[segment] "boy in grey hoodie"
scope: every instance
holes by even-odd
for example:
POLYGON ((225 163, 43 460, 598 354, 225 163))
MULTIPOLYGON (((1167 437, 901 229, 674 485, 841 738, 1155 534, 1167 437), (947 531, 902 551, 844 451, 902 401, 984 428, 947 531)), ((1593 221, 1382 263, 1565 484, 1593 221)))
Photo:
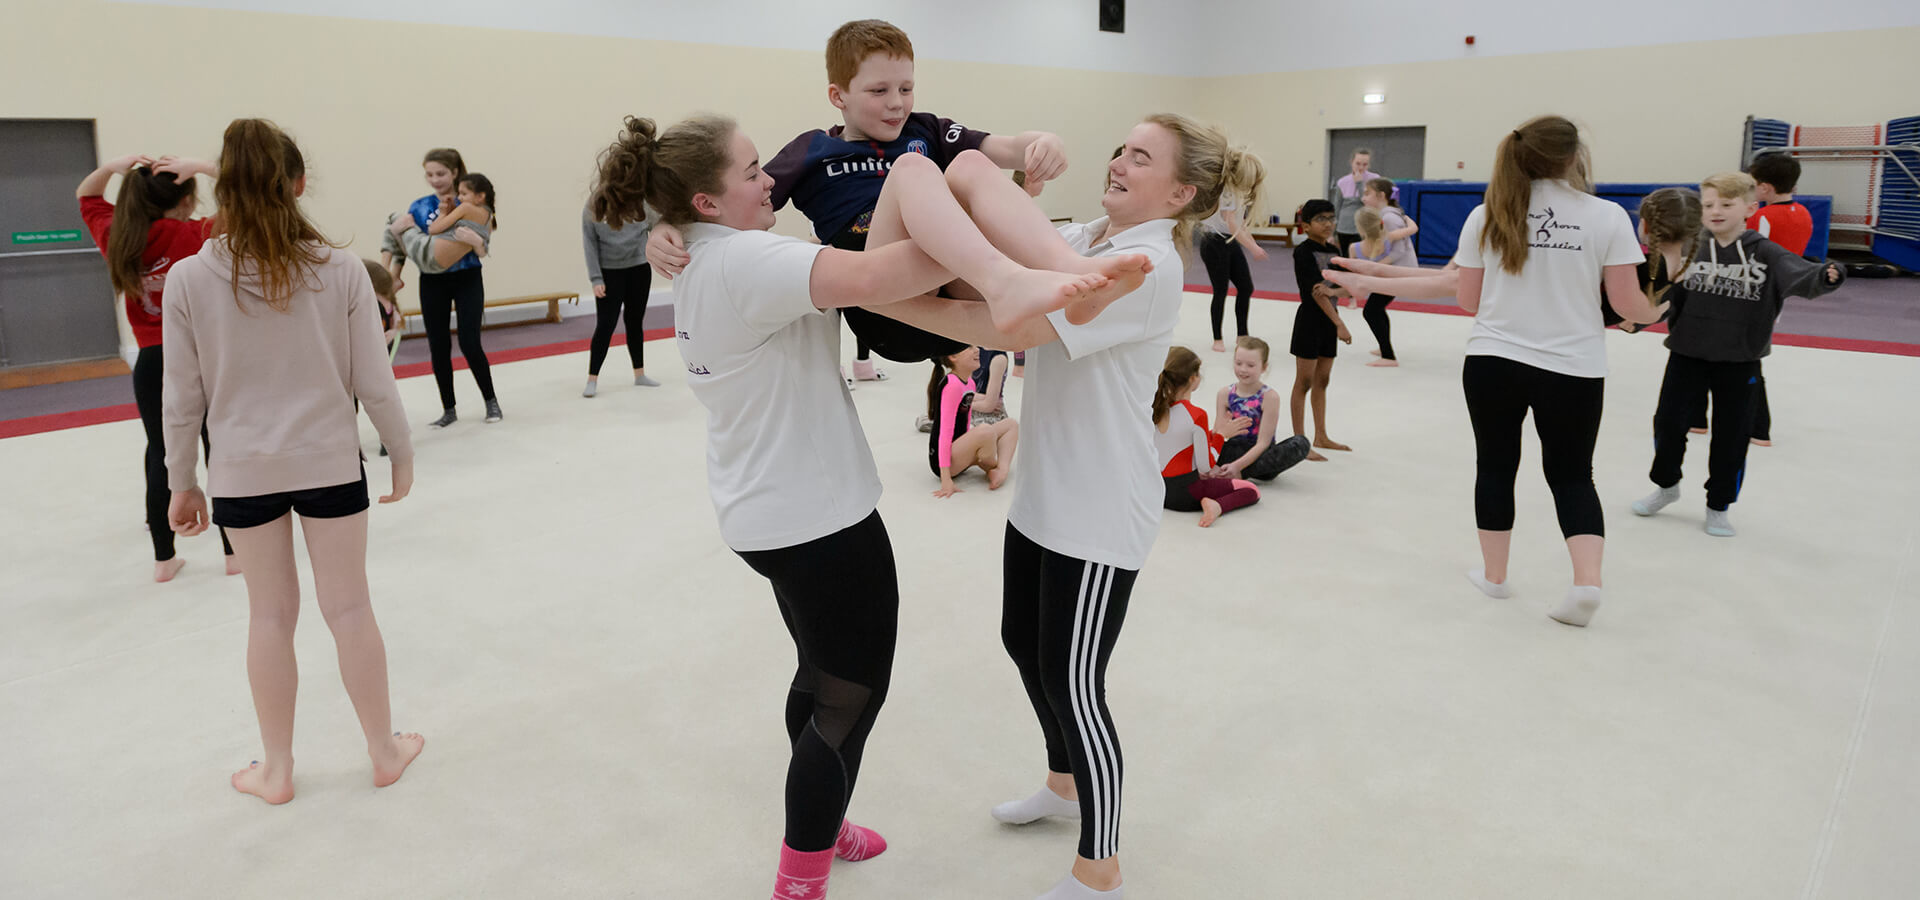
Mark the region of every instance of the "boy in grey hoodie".
POLYGON ((1668 296, 1672 305, 1668 317, 1670 354, 1653 423, 1655 456, 1649 477, 1660 489, 1633 504, 1634 513, 1649 517, 1678 499, 1689 423, 1711 395, 1713 418, 1708 465, 1706 530, 1711 536, 1732 537, 1735 533, 1726 510, 1737 498, 1743 481, 1761 360, 1770 353, 1773 328, 1787 297, 1816 297, 1832 291, 1845 277, 1840 267, 1799 257, 1745 227, 1755 207, 1753 178, 1742 173, 1726 173, 1706 179, 1700 186, 1705 233, 1695 259, 1668 296))

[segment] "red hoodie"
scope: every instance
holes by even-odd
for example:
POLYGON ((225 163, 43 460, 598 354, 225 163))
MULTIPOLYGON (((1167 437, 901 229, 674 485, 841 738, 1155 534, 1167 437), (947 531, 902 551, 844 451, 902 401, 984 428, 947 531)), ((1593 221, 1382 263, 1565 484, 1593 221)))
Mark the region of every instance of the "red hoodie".
MULTIPOLYGON (((141 257, 144 291, 140 296, 128 295, 124 298, 127 317, 137 344, 141 349, 162 345, 161 299, 167 272, 178 262, 199 252, 210 230, 211 219, 182 220, 163 218, 151 224, 141 257)), ((80 197, 80 211, 94 241, 104 256, 109 245, 109 232, 115 209, 113 204, 98 196, 80 197)))

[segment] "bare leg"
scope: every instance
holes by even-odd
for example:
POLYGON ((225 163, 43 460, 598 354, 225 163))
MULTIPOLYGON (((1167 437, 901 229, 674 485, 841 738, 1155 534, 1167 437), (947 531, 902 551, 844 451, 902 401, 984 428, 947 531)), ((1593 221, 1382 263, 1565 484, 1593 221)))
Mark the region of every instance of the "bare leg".
POLYGON ((996 438, 996 466, 988 472, 989 490, 996 490, 1003 485, 1010 474, 1010 470, 1018 442, 1019 427, 1016 419, 1008 418, 991 427, 1000 429, 996 438))
MULTIPOLYGON (((917 153, 900 158, 889 174, 873 218, 868 247, 873 249, 898 233, 906 235, 939 264, 980 289, 988 301, 996 326, 1005 329, 1078 300, 1099 300, 1102 306, 1132 290, 1144 278, 1145 256, 1135 255, 1089 260, 1073 255, 1078 262, 1072 270, 1044 270, 1024 268, 994 246, 959 204, 937 166, 917 153)), ((1026 196, 1008 180, 1003 182, 1034 217, 1044 220, 1026 196)), ((1064 242, 1055 231, 1051 236, 1064 248, 1064 242)))
POLYGON ((299 581, 292 542, 292 517, 291 513, 263 526, 229 530, 229 538, 242 565, 249 602, 247 670, 263 746, 263 760, 232 775, 231 782, 236 790, 257 796, 271 804, 284 804, 293 798, 291 747, 298 677, 294 638, 300 604, 299 581))
POLYGON ((1334 358, 1322 358, 1315 361, 1313 380, 1311 390, 1311 400, 1315 425, 1314 447, 1339 451, 1351 451, 1350 447, 1334 441, 1328 436, 1326 413, 1326 393, 1330 382, 1334 358))
POLYGON ((1487 580, 1495 584, 1504 584, 1507 580, 1512 532, 1479 530, 1478 534, 1483 556, 1484 575, 1487 580))
POLYGON ((1573 568, 1574 586, 1601 586, 1601 573, 1605 541, 1603 537, 1596 535, 1576 535, 1566 539, 1573 568))
MULTIPOLYGON (((1306 434, 1305 422, 1307 399, 1313 384, 1316 360, 1295 357, 1296 365, 1296 378, 1290 397, 1290 409, 1293 434, 1300 435, 1306 434)), ((1310 451, 1307 457, 1308 461, 1325 461, 1327 458, 1315 451, 1310 451)))
POLYGON ((1092 860, 1076 856, 1072 869, 1073 876, 1083 884, 1098 891, 1109 891, 1119 888, 1122 882, 1119 862, 1117 854, 1102 860, 1092 860))
POLYGON ((396 781, 425 745, 419 734, 399 735, 392 732, 385 646, 371 607, 366 572, 367 514, 363 511, 352 516, 329 519, 302 518, 302 528, 313 565, 318 604, 335 640, 342 680, 362 726, 374 768, 376 786, 384 787, 396 781))

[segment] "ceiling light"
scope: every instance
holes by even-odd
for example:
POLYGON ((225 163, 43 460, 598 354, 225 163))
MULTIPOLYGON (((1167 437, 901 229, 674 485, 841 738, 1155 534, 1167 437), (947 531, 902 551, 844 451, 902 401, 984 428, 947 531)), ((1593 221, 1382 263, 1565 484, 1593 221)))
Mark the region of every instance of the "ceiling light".
POLYGON ((1363 95, 1363 103, 1370 105, 1376 105, 1383 104, 1386 100, 1386 94, 1383 92, 1368 92, 1363 95))

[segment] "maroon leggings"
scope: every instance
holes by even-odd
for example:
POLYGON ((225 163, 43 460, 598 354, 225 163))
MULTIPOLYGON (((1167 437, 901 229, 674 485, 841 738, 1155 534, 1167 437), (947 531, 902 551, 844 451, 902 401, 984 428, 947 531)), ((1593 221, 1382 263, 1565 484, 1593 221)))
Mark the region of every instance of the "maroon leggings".
POLYGON ((1196 473, 1190 472, 1179 476, 1163 477, 1166 487, 1164 506, 1172 511, 1195 512, 1202 510, 1201 499, 1212 499, 1220 504, 1223 514, 1256 503, 1259 498, 1259 490, 1249 482, 1237 479, 1203 479, 1196 473))

